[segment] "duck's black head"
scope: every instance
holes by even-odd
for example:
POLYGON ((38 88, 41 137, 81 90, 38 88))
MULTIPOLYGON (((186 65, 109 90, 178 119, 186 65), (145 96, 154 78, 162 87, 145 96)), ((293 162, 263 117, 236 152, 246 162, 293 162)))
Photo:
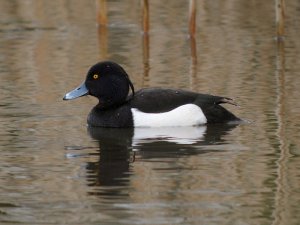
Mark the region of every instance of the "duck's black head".
POLYGON ((72 91, 66 94, 63 99, 68 100, 74 99, 86 95, 91 95, 97 97, 99 100, 99 107, 105 108, 121 104, 125 102, 129 92, 130 87, 134 95, 134 88, 128 76, 128 75, 122 67, 116 63, 109 61, 104 61, 96 64, 90 68, 87 74, 86 79, 81 85, 72 91))

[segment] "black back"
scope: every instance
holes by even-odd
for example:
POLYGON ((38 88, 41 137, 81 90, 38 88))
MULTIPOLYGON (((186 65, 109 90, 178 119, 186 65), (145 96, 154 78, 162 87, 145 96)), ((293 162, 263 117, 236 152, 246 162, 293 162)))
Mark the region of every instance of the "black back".
POLYGON ((130 105, 132 108, 136 108, 143 112, 150 113, 157 113, 166 112, 185 104, 194 104, 200 107, 207 118, 208 123, 220 123, 235 120, 239 120, 237 117, 220 105, 222 103, 224 103, 227 98, 205 94, 201 94, 193 92, 181 90, 166 89, 154 88, 150 88, 146 89, 143 89, 135 93, 135 97, 131 100, 130 105))

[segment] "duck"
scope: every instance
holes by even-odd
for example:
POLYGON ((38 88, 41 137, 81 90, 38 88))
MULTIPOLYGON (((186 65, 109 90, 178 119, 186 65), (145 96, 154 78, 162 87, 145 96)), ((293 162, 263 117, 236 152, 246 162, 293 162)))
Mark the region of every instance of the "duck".
POLYGON ((85 80, 76 88, 64 95, 63 100, 69 100, 88 95, 96 97, 99 101, 97 105, 93 107, 88 115, 87 122, 88 126, 95 127, 123 128, 130 127, 169 127, 192 126, 199 126, 207 124, 224 123, 234 123, 242 120, 236 116, 221 105, 225 103, 235 105, 237 104, 231 98, 199 93, 191 91, 179 89, 157 88, 145 88, 135 91, 134 86, 125 70, 118 64, 112 61, 101 61, 92 66, 88 71, 85 80))

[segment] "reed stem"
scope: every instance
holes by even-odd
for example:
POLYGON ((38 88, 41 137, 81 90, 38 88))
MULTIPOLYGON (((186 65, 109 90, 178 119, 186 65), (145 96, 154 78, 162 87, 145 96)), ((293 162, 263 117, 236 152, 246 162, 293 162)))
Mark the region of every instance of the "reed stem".
POLYGON ((285 0, 275 0, 275 4, 276 20, 276 26, 277 38, 282 39, 285 33, 285 0))
POLYGON ((108 21, 107 16, 107 8, 106 4, 107 6, 106 0, 96 0, 97 20, 97 24, 101 26, 106 26, 108 21))
POLYGON ((189 33, 191 37, 194 37, 196 33, 196 4, 195 0, 190 0, 189 3, 189 33))
POLYGON ((149 4, 148 0, 141 0, 142 6, 142 23, 143 31, 144 33, 148 33, 149 31, 149 4))

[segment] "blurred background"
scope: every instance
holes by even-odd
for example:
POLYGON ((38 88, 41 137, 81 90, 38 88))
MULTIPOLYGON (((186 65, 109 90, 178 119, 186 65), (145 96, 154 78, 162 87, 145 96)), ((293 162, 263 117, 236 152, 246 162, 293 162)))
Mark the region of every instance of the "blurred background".
POLYGON ((107 1, 108 26, 96 26, 96 1, 68 0, 0 0, 0 224, 214 224, 299 224, 300 184, 299 176, 300 154, 300 105, 299 101, 300 1, 287 1, 286 13, 285 37, 283 42, 276 41, 275 12, 274 1, 248 0, 207 1, 197 0, 197 32, 194 40, 188 36, 188 17, 189 5, 187 0, 169 1, 149 0, 150 18, 150 28, 148 36, 143 34, 141 26, 141 1, 125 0, 121 1, 115 0, 107 1), (88 130, 86 126, 86 117, 90 110, 97 102, 93 97, 84 97, 73 101, 63 102, 62 97, 82 82, 89 67, 99 61, 109 59, 121 64, 128 73, 136 89, 144 87, 173 87, 234 98, 240 107, 226 106, 231 112, 252 123, 235 126, 226 126, 191 128, 117 130, 103 129, 88 130))

